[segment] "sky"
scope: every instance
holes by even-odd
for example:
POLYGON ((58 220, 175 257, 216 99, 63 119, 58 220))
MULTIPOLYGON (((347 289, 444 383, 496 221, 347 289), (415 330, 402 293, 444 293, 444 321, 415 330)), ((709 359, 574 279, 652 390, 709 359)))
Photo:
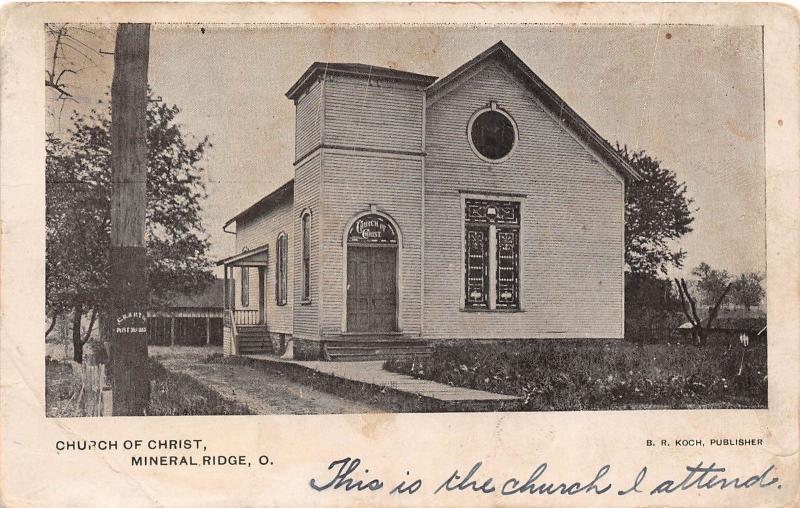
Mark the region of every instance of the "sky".
MULTIPOLYGON (((764 133, 761 28, 672 25, 446 25, 152 25, 148 82, 155 95, 182 108, 179 121, 195 141, 207 135, 213 145, 205 161, 208 197, 204 205, 204 222, 211 240, 211 258, 218 259, 233 254, 233 235, 222 232, 223 223, 293 177, 294 105, 284 94, 314 61, 365 63, 442 77, 501 39, 604 138, 650 154, 685 182, 695 210, 693 230, 678 242, 687 254, 683 275, 701 262, 735 273, 766 271, 764 133)), ((59 132, 69 127, 69 110, 93 108, 110 88, 113 71, 113 56, 92 54, 92 61, 69 82, 79 104, 69 103, 59 117, 51 102, 48 128, 59 132)), ((91 27, 81 40, 88 47, 113 52, 114 27, 91 27)))

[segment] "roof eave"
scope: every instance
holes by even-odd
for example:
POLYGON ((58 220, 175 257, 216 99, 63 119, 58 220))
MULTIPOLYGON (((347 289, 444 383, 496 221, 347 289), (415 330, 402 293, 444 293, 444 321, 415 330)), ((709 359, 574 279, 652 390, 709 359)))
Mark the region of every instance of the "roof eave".
POLYGON ((295 101, 314 81, 323 72, 327 75, 354 76, 359 77, 371 77, 394 80, 402 82, 414 84, 421 87, 426 88, 436 81, 437 77, 381 67, 365 65, 371 71, 366 71, 353 64, 332 63, 314 62, 289 89, 285 94, 288 99, 295 101))
POLYGON ((230 219, 224 224, 222 229, 225 230, 230 225, 240 219, 260 206, 265 205, 279 197, 282 193, 287 192, 293 187, 294 179, 291 179, 267 195, 245 209, 230 219))
POLYGON ((234 263, 248 258, 254 256, 264 253, 268 253, 268 243, 260 246, 228 257, 220 260, 215 263, 218 266, 234 263))

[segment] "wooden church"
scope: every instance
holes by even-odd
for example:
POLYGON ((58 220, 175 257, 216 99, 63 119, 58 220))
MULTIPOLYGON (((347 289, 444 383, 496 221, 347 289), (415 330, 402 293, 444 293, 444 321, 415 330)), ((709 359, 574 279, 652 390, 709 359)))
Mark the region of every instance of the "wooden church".
POLYGON ((314 63, 285 94, 296 106, 294 178, 226 222, 225 231, 235 228, 237 254, 221 261, 226 279, 224 342, 225 354, 282 353, 289 343, 289 354, 298 359, 355 360, 425 352, 433 341, 445 339, 496 339, 623 338, 624 319, 624 185, 641 177, 502 41, 442 78, 362 64, 314 63))

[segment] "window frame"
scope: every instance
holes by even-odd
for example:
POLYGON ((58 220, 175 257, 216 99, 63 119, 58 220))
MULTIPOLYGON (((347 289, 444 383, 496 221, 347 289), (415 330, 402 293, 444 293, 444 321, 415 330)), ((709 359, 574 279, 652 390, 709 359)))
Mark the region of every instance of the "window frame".
POLYGON ((523 253, 526 222, 525 206, 526 196, 519 194, 489 194, 480 192, 460 190, 461 198, 461 249, 462 263, 460 293, 460 310, 468 312, 524 312, 523 296, 524 276, 524 257, 523 253), (488 232, 487 247, 488 251, 486 255, 489 259, 486 302, 486 306, 476 305, 470 305, 467 301, 467 232, 472 227, 482 227, 488 232), (510 229, 516 230, 516 265, 517 269, 516 278, 516 305, 506 305, 498 304, 499 295, 498 280, 498 268, 499 264, 497 243, 498 233, 510 229), (479 201, 494 201, 514 203, 518 206, 518 224, 494 224, 475 222, 471 223, 466 219, 467 203, 474 200, 479 201))
POLYGON ((301 214, 300 218, 301 246, 301 304, 307 304, 311 303, 311 270, 310 266, 311 250, 311 240, 312 218, 311 210, 305 209, 301 214))
POLYGON ((514 153, 519 143, 519 131, 517 123, 511 115, 505 110, 499 107, 497 101, 490 101, 489 105, 474 112, 467 123, 466 134, 469 145, 474 154, 483 161, 492 164, 499 164, 509 159, 514 153), (472 138, 472 131, 473 125, 477 118, 488 111, 493 111, 501 114, 509 120, 514 132, 514 142, 509 152, 504 156, 498 159, 492 159, 483 155, 475 145, 472 138))
POLYGON ((277 306, 285 306, 288 300, 287 291, 288 284, 287 283, 288 276, 287 272, 288 268, 288 235, 283 231, 278 234, 276 241, 276 281, 275 294, 277 306))

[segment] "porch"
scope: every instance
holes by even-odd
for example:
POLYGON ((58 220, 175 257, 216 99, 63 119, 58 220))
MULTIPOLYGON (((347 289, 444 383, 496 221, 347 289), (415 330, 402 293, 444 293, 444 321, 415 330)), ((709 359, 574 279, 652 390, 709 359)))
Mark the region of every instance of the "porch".
POLYGON ((268 332, 265 302, 266 274, 268 258, 268 244, 253 249, 244 251, 239 254, 226 258, 217 262, 218 266, 223 266, 224 277, 223 320, 223 352, 227 355, 252 354, 262 354, 272 352, 272 344, 268 332), (236 288, 234 272, 235 268, 255 268, 258 272, 258 309, 236 309, 236 288))

